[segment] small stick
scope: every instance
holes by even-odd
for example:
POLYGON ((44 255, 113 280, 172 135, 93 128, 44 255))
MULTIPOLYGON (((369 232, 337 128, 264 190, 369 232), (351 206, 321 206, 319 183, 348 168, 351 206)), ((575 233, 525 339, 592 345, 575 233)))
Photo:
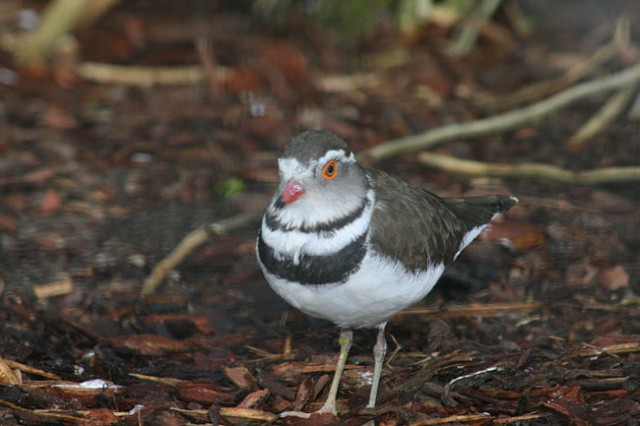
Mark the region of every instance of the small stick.
MULTIPOLYGON (((84 79, 92 82, 104 84, 122 84, 146 87, 150 87, 162 85, 196 84, 202 82, 205 78, 205 69, 200 65, 170 66, 148 67, 150 66, 128 66, 91 62, 84 62, 78 66, 77 71, 78 75, 84 79)), ((217 78, 224 80, 229 74, 228 69, 221 67, 215 68, 217 78)))
POLYGON ((51 49, 61 36, 71 32, 81 25, 87 26, 116 4, 119 0, 55 0, 48 3, 43 13, 41 22, 35 30, 27 36, 25 43, 20 48, 15 50, 14 53, 19 61, 27 65, 37 67, 42 66, 47 52, 51 49))
POLYGON ((503 0, 482 0, 478 7, 473 13, 470 19, 463 21, 463 26, 454 37, 455 39, 452 43, 449 50, 453 55, 464 55, 470 52, 477 40, 480 31, 497 9, 503 0))
MULTIPOLYGON (((273 422, 277 420, 278 416, 272 413, 257 409, 236 407, 220 407, 219 414, 223 417, 239 418, 267 422, 273 422)), ((171 410, 186 416, 189 416, 201 418, 205 418, 208 414, 208 410, 198 409, 184 409, 176 407, 171 407, 171 410)))
POLYGON ((617 118, 638 92, 638 84, 636 83, 625 87, 621 89, 608 100, 595 115, 577 130, 577 131, 569 140, 568 144, 572 147, 577 147, 581 146, 612 122, 617 118))
POLYGON ((637 83, 640 79, 640 62, 619 72, 588 82, 577 85, 546 99, 532 105, 489 117, 464 123, 456 123, 435 128, 426 132, 390 141, 372 148, 361 153, 361 155, 375 161, 397 155, 429 148, 449 140, 490 135, 502 132, 539 120, 553 112, 569 105, 585 97, 637 83))
POLYGON ((478 422, 483 423, 496 418, 488 414, 472 414, 470 415, 453 415, 445 417, 432 419, 427 419, 418 421, 410 424, 409 426, 431 426, 452 424, 463 423, 471 423, 478 424, 478 422))
POLYGON ((481 316, 492 315, 504 312, 529 312, 541 309, 544 306, 540 303, 523 303, 501 304, 458 306, 453 306, 445 308, 438 308, 416 307, 405 309, 394 316, 419 315, 430 317, 447 318, 458 316, 481 316))
POLYGON ((154 293, 167 273, 177 265, 190 253, 198 246, 203 243, 212 235, 221 235, 235 230, 253 222, 257 222, 263 214, 257 210, 256 212, 243 213, 233 217, 208 225, 204 225, 191 232, 174 248, 172 252, 156 265, 151 273, 144 282, 141 292, 142 296, 154 293))
POLYGON ((61 380, 60 377, 52 373, 21 363, 16 361, 5 359, 0 358, 2 360, 6 363, 8 367, 15 370, 19 370, 25 373, 36 375, 50 379, 55 380, 61 380))
POLYGON ((478 106, 489 109, 511 108, 549 95, 573 84, 597 70, 604 63, 614 57, 630 43, 630 21, 626 18, 620 18, 617 23, 612 41, 599 49, 588 59, 575 65, 559 77, 529 85, 505 96, 498 96, 485 92, 481 92, 474 95, 475 102, 478 106))
POLYGON ((593 185, 611 183, 635 182, 640 181, 640 167, 612 167, 576 172, 545 164, 537 163, 523 163, 518 165, 486 163, 469 160, 458 159, 447 155, 423 152, 418 155, 418 160, 422 165, 450 172, 476 176, 486 176, 507 178, 548 180, 567 184, 584 185, 593 185))
POLYGON ((590 357, 599 356, 604 354, 608 354, 612 355, 619 354, 635 353, 640 352, 640 344, 636 343, 622 343, 620 344, 614 344, 609 346, 603 347, 596 347, 591 345, 580 348, 575 355, 579 357, 590 357))

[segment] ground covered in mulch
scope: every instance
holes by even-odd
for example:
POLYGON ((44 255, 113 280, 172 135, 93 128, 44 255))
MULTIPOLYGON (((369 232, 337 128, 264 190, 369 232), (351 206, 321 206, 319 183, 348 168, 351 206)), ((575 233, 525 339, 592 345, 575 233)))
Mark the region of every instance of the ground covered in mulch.
MULTIPOLYGON (((293 311, 271 291, 257 267, 254 255, 255 222, 199 246, 165 277, 161 287, 145 298, 139 296, 144 279, 183 237, 198 226, 264 208, 275 186, 277 150, 298 131, 322 126, 342 135, 356 152, 443 125, 488 117, 518 106, 489 107, 486 98, 508 100, 519 89, 561 76, 611 42, 618 17, 631 19, 631 40, 582 79, 588 80, 619 71, 640 61, 640 11, 636 2, 538 1, 521 5, 521 15, 535 23, 528 35, 518 30, 512 4, 501 9, 470 54, 458 59, 447 50, 455 31, 443 21, 433 21, 407 34, 399 34, 385 17, 362 39, 336 40, 302 11, 269 25, 251 18, 239 5, 211 4, 194 9, 179 2, 124 2, 78 35, 78 63, 52 64, 47 75, 19 68, 6 50, 0 58, 0 424, 182 425, 187 424, 362 424, 371 418, 380 424, 632 425, 640 422, 640 236, 638 184, 567 185, 536 177, 525 179, 459 175, 423 167, 415 152, 391 156, 368 164, 402 175, 413 183, 444 195, 497 192, 515 194, 521 202, 469 248, 423 304, 395 317, 388 326, 389 355, 383 373, 378 408, 365 411, 371 374, 374 331, 358 330, 339 396, 339 416, 279 420, 274 414, 293 409, 312 411, 325 399, 337 354, 337 329, 293 311), (207 65, 205 77, 194 83, 171 85, 88 81, 72 71, 86 61, 134 66, 207 65)), ((431 152, 493 163, 543 163, 575 171, 637 165, 640 158, 640 121, 625 112, 580 146, 567 144, 573 134, 604 105, 609 92, 584 99, 537 122, 495 135, 450 141, 433 148, 431 152)), ((0 4, 5 32, 15 32, 21 9, 43 6, 42 2, 14 1, 0 4)), ((565 81, 553 94, 579 82, 565 81)))

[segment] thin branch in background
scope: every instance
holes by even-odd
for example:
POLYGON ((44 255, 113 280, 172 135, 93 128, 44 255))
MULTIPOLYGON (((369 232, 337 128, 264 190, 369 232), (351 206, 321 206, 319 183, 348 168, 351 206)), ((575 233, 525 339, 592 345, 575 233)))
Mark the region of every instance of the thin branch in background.
POLYGON ((615 120, 629 104, 633 98, 638 92, 638 84, 636 83, 625 87, 621 89, 610 98, 591 119, 581 126, 578 130, 569 140, 569 146, 574 147, 579 147, 589 140, 615 120))
POLYGON ((632 104, 627 115, 627 119, 632 121, 635 120, 640 120, 640 94, 639 92, 632 104))
POLYGON ((502 0, 482 0, 476 9, 472 14, 471 18, 462 22, 463 26, 454 37, 454 38, 448 51, 454 55, 461 56, 470 52, 476 44, 480 31, 495 12, 502 2, 502 0))
POLYGON ((514 1, 506 1, 503 6, 503 10, 506 17, 510 26, 518 37, 523 38, 527 38, 531 35, 531 31, 530 26, 527 22, 527 19, 518 2, 514 1))
POLYGON ((119 1, 117 0, 53 0, 47 5, 40 24, 35 31, 28 36, 23 46, 14 52, 20 62, 33 67, 39 67, 43 65, 45 55, 47 54, 61 36, 70 33, 80 25, 89 25, 97 19, 119 1))
POLYGON ((238 229, 251 223, 259 221, 263 213, 261 210, 255 212, 243 213, 233 217, 208 225, 203 225, 191 232, 174 248, 172 252, 156 265, 143 284, 141 291, 142 295, 154 294, 168 272, 173 269, 187 256, 197 247, 206 241, 211 235, 221 235, 238 229))
MULTIPOLYGON (((167 85, 196 84, 202 82, 205 78, 205 73, 204 68, 200 65, 168 66, 158 66, 154 67, 146 66, 128 66, 91 62, 84 62, 79 65, 77 69, 78 75, 85 80, 103 84, 124 84, 143 87, 151 87, 159 85, 167 85)), ((229 72, 228 68, 216 67, 216 77, 223 81, 226 78, 229 72)))
POLYGON ((600 66, 614 57, 630 44, 630 22, 627 18, 623 17, 617 21, 612 42, 599 49, 588 59, 573 66, 561 76, 553 79, 533 84, 518 90, 505 96, 498 96, 485 92, 478 92, 473 95, 475 104, 480 107, 492 110, 499 110, 515 107, 552 94, 569 86, 595 72, 600 66))
POLYGON ((442 319, 469 316, 477 316, 481 317, 499 315, 508 312, 513 312, 530 313, 542 309, 544 305, 537 302, 518 302, 514 303, 488 304, 478 304, 459 306, 449 306, 445 308, 417 307, 410 307, 396 314, 393 318, 397 318, 409 315, 419 315, 425 318, 434 319, 442 319))
POLYGON ((210 95, 213 99, 220 94, 220 80, 218 77, 218 67, 216 57, 214 53, 210 39, 205 36, 199 36, 196 41, 196 49, 199 55, 209 87, 210 95))
POLYGON ((449 140, 483 136, 495 134, 537 121, 550 114, 583 98, 632 84, 640 83, 640 63, 613 74, 588 82, 571 87, 553 96, 532 105, 486 118, 464 123, 456 123, 435 128, 426 132, 390 141, 362 152, 361 156, 376 161, 393 156, 430 148, 449 140))
POLYGON ((487 163, 469 160, 464 160, 445 155, 423 152, 418 155, 418 161, 425 166, 449 172, 475 176, 485 176, 516 179, 532 179, 545 180, 567 184, 588 185, 633 182, 640 182, 640 167, 612 167, 576 172, 545 164, 535 163, 525 163, 516 165, 487 163))

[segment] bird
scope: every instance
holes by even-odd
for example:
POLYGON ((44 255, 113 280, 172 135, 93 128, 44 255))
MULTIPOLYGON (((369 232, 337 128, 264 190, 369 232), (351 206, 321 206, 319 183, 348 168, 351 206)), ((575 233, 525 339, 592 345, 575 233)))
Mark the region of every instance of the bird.
MULTIPOLYGON (((330 321, 340 328, 340 351, 327 399, 316 413, 337 415, 336 402, 340 381, 353 340, 353 329, 378 328, 373 351, 374 365, 372 382, 367 408, 375 407, 386 349, 385 327, 390 317, 425 297, 432 289, 444 271, 470 242, 475 239, 494 217, 517 204, 517 198, 509 195, 442 197, 413 185, 398 176, 378 170, 361 166, 345 141, 329 130, 309 130, 292 137, 278 159, 279 182, 263 216, 257 236, 256 253, 259 266, 272 289, 292 306, 310 316, 330 321)), ((280 416, 309 417, 312 413, 284 412, 280 416)))

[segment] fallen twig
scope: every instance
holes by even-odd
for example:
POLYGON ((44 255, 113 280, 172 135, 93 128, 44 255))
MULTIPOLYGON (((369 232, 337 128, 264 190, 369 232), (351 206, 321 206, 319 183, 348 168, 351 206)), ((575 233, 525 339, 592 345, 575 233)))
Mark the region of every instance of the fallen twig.
POLYGON ((184 381, 176 378, 152 376, 143 374, 133 373, 129 373, 130 376, 141 380, 149 381, 153 382, 160 383, 173 387, 184 381))
MULTIPOLYGON (((28 409, 4 400, 0 400, 0 406, 11 410, 15 413, 17 417, 26 417, 35 423, 40 424, 76 424, 87 423, 85 418, 70 414, 70 410, 42 409, 28 409)), ((83 414, 80 412, 75 412, 79 415, 83 414)))
POLYGON ((611 59, 630 44, 630 23, 628 19, 623 17, 618 20, 612 41, 599 49, 588 59, 575 65, 559 77, 529 85, 506 96, 498 96, 486 92, 474 93, 474 101, 478 106, 492 110, 510 108, 547 96, 573 84, 597 70, 602 64, 611 59))
POLYGON ((446 384, 443 389, 442 399, 444 403, 448 406, 452 407, 458 405, 455 401, 451 396, 451 390, 455 384, 461 381, 472 379, 489 373, 496 372, 500 372, 504 371, 504 367, 495 365, 469 374, 458 376, 446 384))
POLYGON ((167 273, 177 265, 196 247, 203 243, 212 235, 220 235, 235 230, 252 222, 257 222, 263 214, 257 211, 256 212, 244 213, 238 215, 209 225, 205 225, 198 228, 190 233, 176 246, 172 252, 156 265, 151 273, 144 283, 141 292, 142 295, 148 295, 154 293, 167 273))
POLYGON ((473 13, 470 19, 466 19, 462 22, 463 26, 455 36, 449 50, 453 55, 464 55, 470 52, 477 40, 480 31, 497 9, 503 0, 482 0, 473 13))
POLYGON ((470 415, 455 415, 439 418, 421 420, 410 424, 410 426, 432 426, 449 424, 454 423, 486 422, 495 418, 488 414, 472 414, 470 415))
POLYGON ((494 116, 465 123, 456 123, 439 127, 420 134, 397 139, 374 147, 361 153, 361 155, 375 161, 397 155, 429 148, 449 140, 463 138, 483 136, 506 131, 528 123, 534 122, 555 111, 588 96, 636 83, 640 81, 640 63, 624 69, 624 70, 595 80, 577 85, 533 105, 494 116))
POLYGON ((71 32, 80 25, 88 25, 116 4, 119 0, 56 0, 50 2, 44 12, 39 26, 27 38, 24 44, 13 52, 19 60, 31 66, 41 66, 46 54, 61 36, 71 32))
POLYGON ((78 166, 76 165, 67 165, 59 167, 43 168, 23 175, 11 176, 0 178, 0 187, 16 185, 20 185, 39 184, 39 183, 49 181, 58 175, 71 173, 77 170, 78 166))
MULTIPOLYGON (((269 422, 275 422, 279 417, 272 413, 257 409, 236 407, 220 407, 219 414, 223 417, 228 417, 269 422)), ((171 410, 186 416, 196 418, 207 418, 208 414, 208 410, 191 410, 172 407, 171 410)))
MULTIPOLYGON (((123 84, 146 87, 150 87, 162 85, 196 84, 205 80, 205 70, 203 66, 199 65, 171 66, 158 66, 154 67, 146 66, 128 66, 91 62, 84 62, 77 67, 77 73, 83 79, 97 83, 106 84, 123 84)), ((223 67, 217 66, 215 69, 215 77, 221 80, 228 78, 229 70, 223 67)))
POLYGON ((638 84, 636 83, 625 87, 621 89, 608 100, 592 118, 579 128, 577 132, 569 139, 569 145, 573 147, 578 147, 590 139, 618 117, 624 109, 631 101, 638 91, 638 84))
POLYGON ((543 304, 535 302, 526 302, 524 303, 499 304, 481 305, 453 306, 445 308, 438 308, 416 307, 406 309, 396 314, 396 317, 408 315, 419 315, 428 317, 443 318, 448 318, 460 316, 483 316, 492 315, 504 312, 531 312, 541 309, 543 304))
POLYGON ((21 377, 13 371, 12 367, 7 363, 7 361, 0 357, 0 383, 5 383, 11 385, 18 385, 22 383, 21 377))
POLYGON ((488 163, 460 159, 445 155, 424 152, 418 155, 419 162, 425 166, 462 174, 476 176, 486 176, 519 179, 537 179, 579 185, 593 185, 609 183, 619 183, 640 181, 640 167, 612 167, 576 172, 545 164, 537 163, 524 163, 515 165, 488 163))
POLYGON ((505 418, 496 418, 492 420, 492 424, 497 425, 504 425, 518 422, 518 423, 527 421, 532 420, 537 420, 548 417, 550 415, 547 413, 540 413, 535 412, 531 413, 505 418))
POLYGON ((591 345, 586 345, 578 350, 576 355, 579 357, 592 357, 607 354, 613 355, 631 353, 635 353, 640 352, 640 343, 623 343, 621 344, 614 344, 609 346, 603 347, 598 347, 591 345))
POLYGON ((47 378, 54 380, 61 380, 61 378, 55 374, 46 371, 12 360, 4 359, 4 361, 11 369, 18 370, 22 372, 47 378))

